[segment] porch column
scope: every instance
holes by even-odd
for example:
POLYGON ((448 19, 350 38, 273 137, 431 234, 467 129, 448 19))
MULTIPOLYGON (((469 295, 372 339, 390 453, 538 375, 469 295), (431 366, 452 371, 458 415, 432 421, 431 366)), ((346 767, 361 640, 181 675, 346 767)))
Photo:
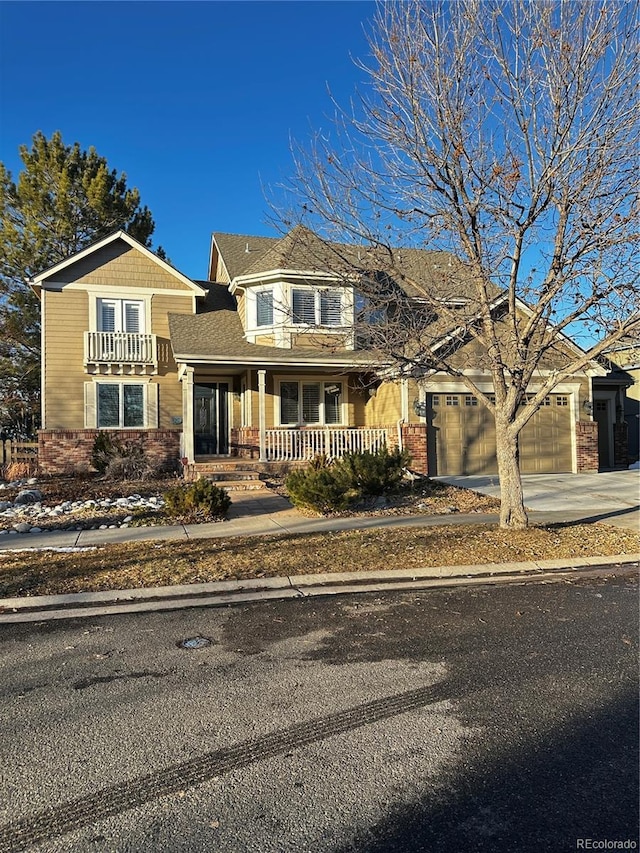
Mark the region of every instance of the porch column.
POLYGON ((183 454, 189 463, 195 462, 194 441, 193 399, 194 373, 194 369, 186 366, 182 381, 183 409, 183 454))
POLYGON ((265 409, 266 399, 266 370, 261 369, 257 371, 258 375, 259 429, 259 461, 263 462, 267 461, 266 456, 266 413, 265 409))
POLYGON ((409 396, 408 392, 409 388, 409 380, 406 378, 401 378, 401 417, 404 422, 409 422, 409 396))

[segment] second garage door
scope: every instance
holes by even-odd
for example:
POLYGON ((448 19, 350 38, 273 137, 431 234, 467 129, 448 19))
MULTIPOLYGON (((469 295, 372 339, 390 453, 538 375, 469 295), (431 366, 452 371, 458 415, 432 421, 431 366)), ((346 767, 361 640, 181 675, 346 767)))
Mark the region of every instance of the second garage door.
MULTIPOLYGON (((472 394, 427 394, 429 472, 431 476, 480 475, 497 473, 494 419, 472 394)), ((571 419, 568 395, 549 395, 520 434, 520 457, 522 473, 563 473, 572 471, 571 419)))

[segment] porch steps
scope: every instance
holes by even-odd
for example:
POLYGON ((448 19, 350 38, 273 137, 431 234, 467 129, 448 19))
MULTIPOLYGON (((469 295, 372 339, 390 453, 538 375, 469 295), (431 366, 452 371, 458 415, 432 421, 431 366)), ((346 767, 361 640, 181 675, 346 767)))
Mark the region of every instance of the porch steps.
POLYGON ((202 477, 211 481, 228 491, 264 490, 266 487, 262 479, 262 475, 253 469, 250 464, 225 460, 219 461, 199 461, 187 466, 185 473, 185 479, 192 481, 202 477))

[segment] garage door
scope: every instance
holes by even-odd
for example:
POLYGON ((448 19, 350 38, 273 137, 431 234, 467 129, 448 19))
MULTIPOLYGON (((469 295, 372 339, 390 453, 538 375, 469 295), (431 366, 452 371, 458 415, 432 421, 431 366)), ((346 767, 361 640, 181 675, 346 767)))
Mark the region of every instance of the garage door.
MULTIPOLYGON (((431 476, 442 475, 476 475, 497 473, 494 419, 472 394, 428 394, 427 399, 429 472, 431 476)), ((572 471, 571 423, 569 401, 567 395, 550 395, 520 434, 520 451, 521 469, 523 473, 559 473, 572 471)))

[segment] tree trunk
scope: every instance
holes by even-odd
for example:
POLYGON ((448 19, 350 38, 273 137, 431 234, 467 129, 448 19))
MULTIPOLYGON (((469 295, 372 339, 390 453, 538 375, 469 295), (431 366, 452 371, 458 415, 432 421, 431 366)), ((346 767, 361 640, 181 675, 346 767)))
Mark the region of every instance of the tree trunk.
POLYGON ((501 493, 500 528, 523 529, 528 526, 528 517, 524 507, 524 499, 519 465, 517 435, 512 433, 507 426, 496 423, 497 462, 501 493))

